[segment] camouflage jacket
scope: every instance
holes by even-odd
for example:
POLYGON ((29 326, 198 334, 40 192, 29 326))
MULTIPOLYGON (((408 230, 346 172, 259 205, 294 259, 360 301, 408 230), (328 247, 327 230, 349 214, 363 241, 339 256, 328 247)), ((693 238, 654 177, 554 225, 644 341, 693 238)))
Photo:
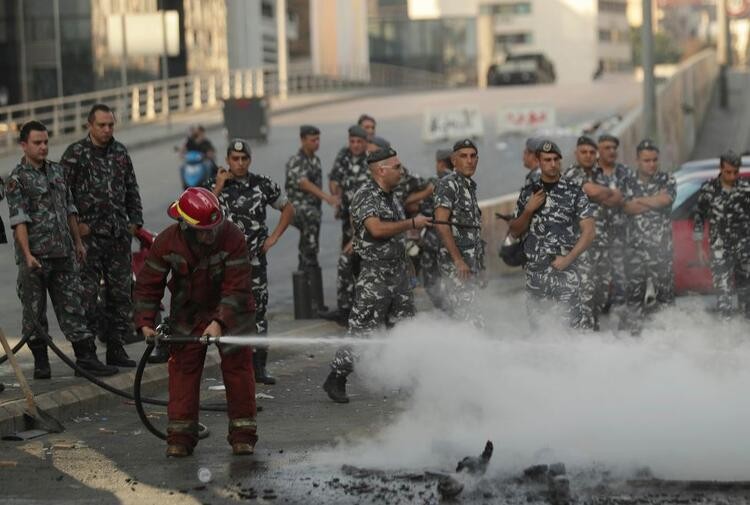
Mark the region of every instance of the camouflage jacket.
MULTIPOLYGON (((656 210, 651 210, 643 213, 628 216, 627 227, 627 238, 630 248, 636 248, 643 246, 672 251, 672 239, 671 204, 656 210)), ((676 184, 673 176, 663 172, 658 172, 648 181, 642 181, 636 174, 626 179, 623 195, 626 201, 645 196, 654 196, 664 191, 674 200, 676 193, 676 184)))
MULTIPOLYGON (((634 175, 633 171, 625 165, 620 163, 616 163, 613 173, 608 176, 602 168, 602 175, 607 181, 607 186, 611 189, 617 189, 624 195, 626 187, 626 181, 634 175)), ((628 217, 621 207, 612 207, 607 210, 610 230, 613 235, 619 233, 624 235, 628 221, 628 217)))
MULTIPOLYGON (((434 193, 435 209, 442 207, 451 210, 451 221, 471 225, 481 226, 481 211, 479 207, 476 192, 477 186, 475 181, 456 172, 452 172, 439 180, 434 193)), ((464 259, 468 261, 469 266, 481 269, 484 255, 484 246, 481 236, 481 228, 453 227, 451 229, 454 240, 464 259)), ((448 251, 441 244, 441 253, 444 254, 448 251)))
POLYGON ((710 229, 709 233, 710 243, 715 244, 719 239, 726 244, 747 240, 750 233, 750 181, 738 179, 734 187, 730 190, 723 189, 719 178, 704 182, 699 191, 697 203, 692 217, 694 225, 693 239, 699 241, 703 239, 705 221, 709 222, 710 229))
POLYGON ((404 166, 401 179, 396 187, 393 191, 394 195, 403 206, 407 198, 411 193, 425 189, 429 183, 429 181, 419 176, 413 174, 404 166))
MULTIPOLYGON (((241 179, 233 178, 226 181, 218 198, 227 219, 236 224, 245 235, 249 253, 251 258, 257 258, 262 264, 266 264, 265 256, 262 252, 262 247, 270 232, 266 223, 266 206, 269 205, 278 210, 282 210, 289 200, 278 185, 266 176, 254 173, 248 173, 247 177, 241 179)), ((215 187, 215 179, 211 179, 208 185, 212 191, 215 187)))
POLYGON ((331 170, 329 173, 329 180, 333 181, 341 185, 341 181, 343 174, 344 170, 347 164, 347 158, 350 158, 351 156, 348 146, 343 146, 338 152, 336 156, 331 170))
POLYGON ((539 168, 534 168, 536 169, 528 170, 527 168, 527 172, 524 178, 524 186, 530 184, 534 183, 539 182, 541 176, 541 172, 539 168))
MULTIPOLYGON (((43 167, 38 169, 22 160, 11 172, 6 185, 11 227, 25 223, 28 230, 28 237, 31 254, 38 258, 58 258, 69 257, 73 251, 73 243, 68 223, 68 216, 78 213, 71 194, 66 184, 63 166, 46 160, 43 167)), ((20 249, 16 243, 16 262, 20 263, 22 256, 20 249)))
MULTIPOLYGON (((602 186, 609 187, 609 180, 603 173, 600 167, 596 166, 591 171, 587 171, 577 164, 573 164, 565 173, 563 177, 573 183, 583 188, 584 184, 591 182, 602 186)), ((590 205, 596 222, 596 234, 594 242, 595 245, 602 246, 609 244, 609 215, 608 208, 593 201, 589 200, 590 205)))
POLYGON ((299 186, 301 179, 305 179, 322 189, 322 173, 321 162, 317 155, 308 158, 301 148, 296 155, 291 157, 286 165, 286 172, 285 189, 289 199, 297 210, 301 209, 305 207, 321 208, 321 200, 315 196, 302 190, 299 186))
POLYGON ((93 235, 123 236, 128 233, 128 224, 143 225, 142 205, 138 187, 131 159, 125 147, 114 139, 104 148, 96 147, 88 137, 69 145, 61 159, 61 164, 65 169, 65 178, 72 193, 74 202, 79 212, 79 221, 88 225, 93 235))
MULTIPOLYGON (((593 218, 593 210, 587 197, 579 185, 562 178, 547 190, 545 204, 533 214, 524 243, 524 251, 527 255, 529 264, 549 261, 550 256, 567 254, 574 247, 580 236, 580 221, 589 218, 593 218)), ((518 198, 514 217, 520 216, 532 195, 542 185, 541 181, 524 186, 518 198)))
MULTIPOLYGON (((445 171, 442 176, 435 176, 427 179, 427 183, 433 186, 433 193, 424 199, 420 204, 419 212, 424 215, 430 217, 434 217, 435 197, 435 191, 440 179, 452 173, 452 171, 445 171)), ((424 227, 422 234, 422 246, 432 251, 439 251, 442 242, 437 231, 434 227, 424 227)))
POLYGON ((370 172, 366 160, 366 156, 355 157, 347 150, 346 155, 342 157, 337 165, 332 172, 331 179, 336 181, 342 189, 340 215, 342 219, 348 219, 350 212, 351 203, 354 195, 358 189, 371 179, 370 172))
POLYGON ((405 219, 405 215, 402 205, 392 192, 386 192, 371 179, 355 193, 351 207, 351 212, 354 229, 354 249, 364 261, 392 261, 405 259, 405 232, 385 239, 374 239, 367 230, 364 223, 367 218, 374 216, 383 221, 399 221, 405 219))
POLYGON ((251 289, 251 268, 244 236, 237 226, 230 222, 224 222, 219 228, 215 241, 199 256, 176 222, 158 234, 136 279, 133 295, 134 305, 134 320, 137 329, 144 326, 153 327, 166 286, 171 294, 170 315, 177 333, 200 335, 212 320, 220 321, 227 333, 247 333, 255 325, 251 314, 255 312, 255 304, 251 289))

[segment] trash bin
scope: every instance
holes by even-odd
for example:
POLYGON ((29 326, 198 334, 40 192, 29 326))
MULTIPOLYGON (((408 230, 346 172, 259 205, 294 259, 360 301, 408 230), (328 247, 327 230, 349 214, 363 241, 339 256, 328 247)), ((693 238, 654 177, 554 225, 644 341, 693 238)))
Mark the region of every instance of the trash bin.
POLYGON ((251 98, 227 99, 223 100, 223 108, 224 124, 228 132, 229 138, 256 139, 264 142, 268 140, 269 126, 268 101, 263 97, 253 97, 251 98))

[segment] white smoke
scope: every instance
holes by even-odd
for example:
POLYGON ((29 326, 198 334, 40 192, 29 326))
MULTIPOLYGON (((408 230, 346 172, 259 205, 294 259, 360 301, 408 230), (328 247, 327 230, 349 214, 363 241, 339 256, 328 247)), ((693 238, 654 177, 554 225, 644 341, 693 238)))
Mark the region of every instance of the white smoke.
POLYGON ((498 471, 513 471, 530 464, 563 461, 571 468, 598 464, 620 469, 646 465, 661 478, 747 479, 750 474, 750 366, 750 344, 745 320, 722 325, 708 317, 699 301, 665 311, 647 324, 642 337, 616 336, 611 332, 572 334, 564 330, 529 332, 523 302, 495 303, 486 333, 426 313, 393 329, 383 346, 367 346, 357 369, 360 383, 377 390, 407 389, 409 396, 395 422, 371 439, 341 446, 333 453, 339 462, 383 468, 452 467, 461 456, 478 454, 488 438, 496 445, 491 467, 498 471))

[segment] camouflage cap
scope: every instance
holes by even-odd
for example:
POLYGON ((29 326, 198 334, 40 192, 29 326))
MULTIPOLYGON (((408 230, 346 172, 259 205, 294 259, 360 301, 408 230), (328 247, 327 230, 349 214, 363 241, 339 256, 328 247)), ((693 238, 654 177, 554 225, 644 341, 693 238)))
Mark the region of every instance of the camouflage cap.
POLYGON ((318 135, 320 134, 320 130, 316 126, 310 125, 301 125, 300 128, 300 137, 304 137, 310 135, 318 135))
POLYGON ((478 149, 474 142, 471 139, 467 138, 462 140, 457 141, 453 146, 453 152, 457 151, 464 148, 473 148, 478 154, 478 149))
POLYGON ((614 142, 617 147, 619 147, 620 143, 620 142, 619 138, 613 135, 608 133, 603 133, 605 134, 601 134, 598 138, 598 143, 607 142, 614 142))
POLYGON ((542 153, 552 153, 557 154, 562 159, 562 152, 557 144, 549 140, 542 140, 537 147, 536 154, 538 155, 542 153))
POLYGON ((578 146, 584 145, 588 145, 595 148, 595 149, 598 147, 596 142, 590 137, 585 135, 578 137, 576 144, 578 146))
POLYGON ((452 154, 452 150, 450 149, 439 149, 436 151, 435 160, 437 161, 441 161, 450 160, 452 154))
POLYGON ((227 157, 233 152, 244 152, 248 157, 252 156, 250 147, 247 141, 243 139, 239 138, 235 138, 230 141, 227 150, 227 157))
POLYGON ((367 159, 367 163, 370 164, 379 162, 398 155, 397 153, 393 148, 389 147, 387 148, 379 149, 368 154, 367 159))
POLYGON ((636 146, 636 152, 639 153, 646 150, 658 152, 660 151, 657 145, 653 140, 649 139, 644 139, 636 146))
POLYGON ((368 136, 366 131, 361 126, 357 125, 352 125, 354 126, 349 127, 348 132, 349 137, 361 138, 362 139, 367 140, 368 136))
POLYGON ((737 168, 741 167, 742 163, 742 159, 738 154, 731 150, 726 150, 720 157, 720 164, 726 163, 732 166, 737 168))

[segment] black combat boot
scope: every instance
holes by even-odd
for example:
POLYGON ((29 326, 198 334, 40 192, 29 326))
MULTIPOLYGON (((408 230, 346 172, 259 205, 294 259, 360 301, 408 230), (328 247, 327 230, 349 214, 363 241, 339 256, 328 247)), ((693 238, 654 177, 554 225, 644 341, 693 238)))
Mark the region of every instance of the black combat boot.
POLYGON ((261 383, 265 385, 272 385, 276 384, 276 379, 268 373, 266 366, 268 353, 267 349, 254 349, 253 358, 254 374, 256 383, 261 383))
POLYGON ((136 367, 136 363, 134 360, 130 359, 121 342, 111 340, 107 342, 106 361, 107 365, 130 368, 136 367))
POLYGON ((338 375, 332 370, 327 377, 325 382, 322 387, 326 392, 331 400, 337 403, 349 403, 349 399, 346 393, 346 386, 347 378, 343 375, 338 375))
POLYGON ((34 368, 33 379, 51 379, 51 370, 48 355, 47 343, 39 338, 28 342, 28 345, 34 357, 34 368))
MULTIPOLYGON (((96 353, 96 346, 93 337, 81 341, 73 342, 73 347, 76 358, 76 364, 82 369, 94 376, 112 376, 119 372, 118 367, 106 365, 99 360, 96 353)), ((82 375, 76 370, 75 375, 78 376, 82 375)))

